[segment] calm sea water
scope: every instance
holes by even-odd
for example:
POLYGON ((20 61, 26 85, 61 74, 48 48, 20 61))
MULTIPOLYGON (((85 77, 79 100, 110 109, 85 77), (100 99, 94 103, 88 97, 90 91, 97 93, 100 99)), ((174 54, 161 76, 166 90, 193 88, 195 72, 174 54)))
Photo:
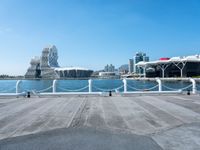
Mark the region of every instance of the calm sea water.
MULTIPOLYGON (((56 91, 59 92, 69 92, 74 91, 87 92, 88 90, 88 80, 58 80, 56 85, 57 85, 56 91)), ((41 92, 52 92, 52 88, 53 80, 22 80, 22 82, 20 85, 20 90, 21 92, 26 91, 31 91, 33 90, 41 92)), ((99 91, 111 91, 109 90, 115 91, 119 91, 119 92, 123 91, 123 84, 122 80, 108 80, 102 79, 104 80, 93 80, 92 83, 92 91, 98 92, 99 91)), ((128 85, 127 89, 129 90, 127 91, 145 91, 143 90, 157 91, 159 87, 156 87, 157 83, 158 82, 150 81, 149 81, 127 80, 128 85)), ((163 82, 163 90, 170 90, 170 91, 184 88, 186 88, 183 90, 192 90, 191 86, 187 88, 186 87, 192 84, 189 82, 178 81, 176 82, 163 82)), ((17 80, 0 80, 0 93, 14 93, 16 89, 15 88, 17 80)), ((197 83, 197 88, 200 92, 200 83, 197 83)))

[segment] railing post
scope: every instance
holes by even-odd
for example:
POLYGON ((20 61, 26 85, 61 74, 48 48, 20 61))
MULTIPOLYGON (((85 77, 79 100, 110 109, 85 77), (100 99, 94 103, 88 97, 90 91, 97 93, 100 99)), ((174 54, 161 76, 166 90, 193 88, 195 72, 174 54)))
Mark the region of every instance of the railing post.
POLYGON ((124 87, 124 93, 128 92, 127 91, 127 80, 125 79, 123 79, 124 87))
POLYGON ((20 80, 18 80, 16 84, 16 94, 20 93, 20 84, 23 82, 20 80))
POLYGON ((89 79, 88 81, 89 93, 93 92, 92 91, 92 79, 89 79))
POLYGON ((57 80, 53 80, 53 93, 56 93, 56 84, 57 80))
POLYGON ((195 94, 196 94, 196 81, 192 78, 190 78, 189 81, 192 82, 192 93, 195 94))
POLYGON ((162 90, 162 83, 160 79, 161 78, 156 78, 156 81, 158 84, 159 89, 158 90, 160 93, 162 90))

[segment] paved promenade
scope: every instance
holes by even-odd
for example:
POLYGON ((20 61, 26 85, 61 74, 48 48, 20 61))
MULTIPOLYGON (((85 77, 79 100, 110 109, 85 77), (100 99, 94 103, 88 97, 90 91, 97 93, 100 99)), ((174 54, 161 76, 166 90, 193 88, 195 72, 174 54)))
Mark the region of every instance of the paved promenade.
POLYGON ((52 149, 89 150, 87 149, 96 150, 105 149, 122 150, 120 149, 129 150, 198 150, 200 146, 200 96, 176 95, 167 96, 128 96, 124 97, 118 96, 109 97, 91 96, 76 96, 54 97, 39 98, 35 97, 27 98, 0 98, 0 150, 11 150, 18 149, 22 150, 35 149, 39 149, 43 150, 52 149))

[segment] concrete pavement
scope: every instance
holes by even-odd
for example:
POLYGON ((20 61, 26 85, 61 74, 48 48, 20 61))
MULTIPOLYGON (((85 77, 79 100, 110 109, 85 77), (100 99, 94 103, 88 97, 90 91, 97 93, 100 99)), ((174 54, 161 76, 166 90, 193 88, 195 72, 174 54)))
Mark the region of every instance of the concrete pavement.
POLYGON ((125 97, 117 96, 110 97, 88 96, 74 96, 41 98, 33 97, 29 99, 26 98, 0 99, 0 149, 72 149, 76 150, 81 149, 122 149, 126 150, 131 149, 147 149, 157 150, 161 149, 166 150, 178 150, 187 149, 192 150, 200 148, 200 96, 196 95, 186 96, 188 95, 169 95, 167 96, 129 96, 125 97))

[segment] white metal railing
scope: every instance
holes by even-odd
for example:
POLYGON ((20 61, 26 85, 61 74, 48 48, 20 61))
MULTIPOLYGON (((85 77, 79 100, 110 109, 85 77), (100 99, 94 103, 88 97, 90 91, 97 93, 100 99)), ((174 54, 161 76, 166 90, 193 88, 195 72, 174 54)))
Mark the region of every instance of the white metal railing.
MULTIPOLYGON (((164 78, 166 79, 159 78, 149 79, 143 78, 138 79, 136 80, 147 80, 156 81, 158 84, 158 92, 163 92, 162 87, 162 86, 164 87, 162 83, 162 80, 167 81, 175 81, 175 79, 171 78, 173 79, 167 78, 169 79, 164 78)), ((192 83, 191 85, 185 87, 180 89, 176 89, 178 91, 182 90, 187 89, 191 86, 192 86, 192 93, 195 94, 197 93, 197 88, 195 79, 191 78, 184 78, 184 81, 188 81, 192 83)), ((133 80, 131 79, 123 79, 124 87, 124 93, 128 92, 127 91, 127 87, 134 89, 133 88, 135 89, 133 90, 141 90, 139 91, 144 90, 146 89, 138 89, 134 87, 131 87, 131 86, 127 84, 127 80, 133 80)), ((175 90, 175 89, 169 87, 166 88, 170 89, 168 88, 175 90)), ((181 78, 177 78, 176 80, 181 80, 181 78)), ((151 88, 155 88, 157 87, 153 87, 151 88)))
POLYGON ((193 86, 191 85, 193 84, 191 84, 187 86, 182 88, 174 88, 164 85, 162 85, 163 87, 169 90, 177 91, 178 90, 185 90, 193 86))
POLYGON ((115 91, 115 92, 124 87, 124 85, 122 85, 116 88, 108 89, 100 88, 96 86, 93 86, 94 88, 100 91, 104 92, 115 91))
MULTIPOLYGON (((156 78, 154 79, 150 79, 157 82, 157 85, 147 88, 141 89, 128 84, 127 80, 134 80, 132 79, 123 79, 123 85, 121 85, 118 87, 109 89, 109 88, 106 89, 98 87, 93 84, 93 80, 89 79, 88 81, 88 85, 85 86, 78 89, 70 89, 62 87, 58 87, 57 84, 57 80, 53 80, 53 84, 49 87, 44 89, 38 90, 40 91, 30 89, 28 90, 24 90, 23 92, 20 92, 21 90, 22 81, 20 80, 17 81, 15 87, 11 89, 0 91, 0 95, 19 95, 23 94, 24 96, 25 91, 27 92, 28 91, 33 93, 37 93, 41 94, 45 92, 57 94, 62 93, 64 92, 58 92, 56 89, 69 93, 72 92, 78 92, 79 94, 83 93, 84 90, 88 89, 88 92, 84 92, 89 94, 93 94, 96 92, 92 90, 95 89, 102 92, 107 92, 112 91, 119 92, 120 89, 124 88, 122 93, 130 93, 133 91, 128 91, 127 87, 128 88, 135 91, 132 92, 138 91, 142 91, 147 92, 153 90, 155 92, 163 92, 162 87, 169 90, 176 91, 184 90, 192 87, 192 93, 195 94, 197 93, 197 87, 199 87, 199 85, 197 85, 195 79, 191 78, 187 78, 187 81, 191 82, 191 84, 185 87, 181 88, 173 88, 162 84, 162 80, 164 80, 160 78, 156 78), (9 90, 11 91, 15 90, 15 93, 3 93, 5 92, 9 92, 9 90), (156 91, 153 89, 155 89, 158 88, 158 91, 156 91), (48 91, 52 89, 52 92, 48 92, 48 91)), ((165 78, 164 81, 170 81, 171 79, 166 80, 165 78)), ((138 79, 141 80, 143 79, 138 79)), ((182 79, 177 79, 180 80, 182 79)), ((185 78, 184 80, 186 80, 185 78)))
POLYGON ((87 86, 77 89, 72 89, 74 90, 70 89, 59 87, 57 88, 63 91, 70 92, 80 92, 88 88, 89 86, 87 84, 87 86))
POLYGON ((49 87, 38 91, 34 90, 34 91, 38 93, 45 92, 53 88, 53 86, 51 86, 49 87))
POLYGON ((153 86, 153 87, 141 89, 131 86, 128 84, 127 83, 127 87, 128 87, 133 90, 138 91, 149 91, 154 89, 158 87, 158 85, 153 86))

